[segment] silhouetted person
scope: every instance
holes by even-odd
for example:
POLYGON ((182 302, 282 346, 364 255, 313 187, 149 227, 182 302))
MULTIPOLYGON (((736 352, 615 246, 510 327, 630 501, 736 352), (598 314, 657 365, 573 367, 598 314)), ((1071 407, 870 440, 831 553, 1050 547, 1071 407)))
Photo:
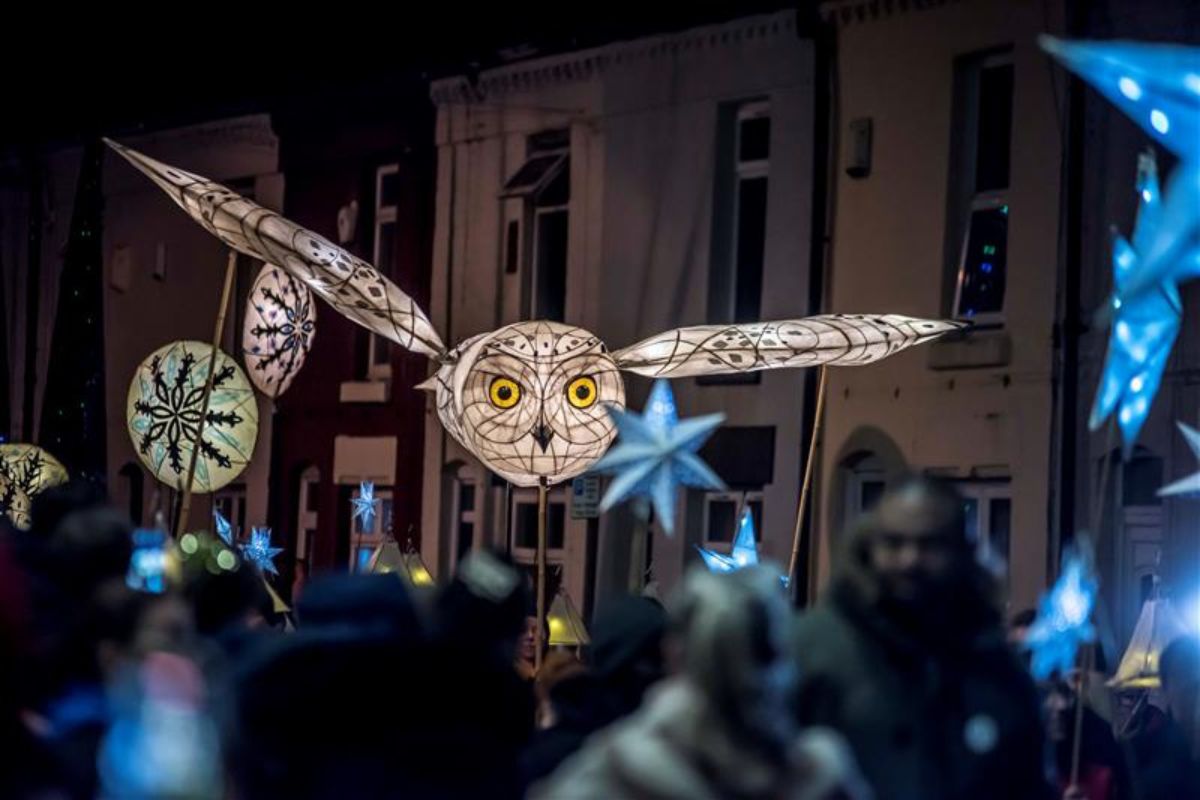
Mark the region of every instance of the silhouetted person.
POLYGON ((794 638, 795 656, 801 675, 798 711, 802 722, 829 726, 845 734, 868 780, 881 800, 910 800, 1043 798, 1053 795, 1045 776, 1043 737, 1035 687, 1007 643, 990 577, 974 558, 974 546, 966 537, 962 498, 946 484, 918 477, 907 479, 884 494, 874 510, 864 515, 854 530, 829 591, 818 606, 797 621, 794 638))
POLYGON ((1140 800, 1161 800, 1200 797, 1200 759, 1197 754, 1200 747, 1197 728, 1200 723, 1200 639, 1188 636, 1175 639, 1163 651, 1158 662, 1166 708, 1164 713, 1152 705, 1146 705, 1131 725, 1132 731, 1128 741, 1133 755, 1135 789, 1140 800))
POLYGON ((1058 787, 1066 797, 1077 797, 1081 800, 1128 800, 1132 797, 1127 764, 1108 723, 1085 704, 1083 711, 1078 780, 1074 794, 1070 794, 1076 715, 1077 692, 1064 681, 1054 681, 1045 687, 1043 709, 1049 743, 1052 748, 1058 787))
POLYGON ((637 710, 647 689, 664 676, 663 640, 666 628, 666 612, 659 603, 642 597, 622 596, 603 606, 593 622, 590 651, 591 663, 587 668, 567 658, 561 663, 550 653, 538 678, 539 688, 545 686, 551 714, 547 725, 536 733, 521 758, 522 773, 528 785, 552 773, 563 760, 579 749, 591 734, 637 710))

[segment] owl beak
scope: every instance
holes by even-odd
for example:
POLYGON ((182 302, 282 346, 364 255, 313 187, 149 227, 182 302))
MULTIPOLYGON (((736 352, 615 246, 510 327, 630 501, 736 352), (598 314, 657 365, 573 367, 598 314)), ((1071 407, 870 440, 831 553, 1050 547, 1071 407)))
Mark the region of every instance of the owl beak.
POLYGON ((540 448, 542 452, 546 451, 553 436, 553 432, 548 426, 543 423, 539 423, 533 431, 533 436, 540 448))

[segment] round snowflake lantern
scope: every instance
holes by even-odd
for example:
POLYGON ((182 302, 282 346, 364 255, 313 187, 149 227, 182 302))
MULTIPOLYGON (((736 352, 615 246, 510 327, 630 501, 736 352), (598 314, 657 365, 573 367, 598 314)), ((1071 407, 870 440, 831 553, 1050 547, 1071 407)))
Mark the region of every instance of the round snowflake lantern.
POLYGON ((69 476, 64 466, 47 451, 33 444, 21 443, 0 444, 0 477, 12 482, 30 498, 48 488, 67 482, 69 476))
POLYGON ((286 390, 303 364, 310 348, 315 331, 315 306, 310 290, 302 283, 275 265, 264 264, 254 283, 247 301, 242 338, 245 361, 251 380, 258 389, 269 397, 276 398, 286 390))
MULTIPOLYGON (((139 367, 130 385, 127 404, 127 424, 134 447, 142 461, 159 480, 175 489, 182 489, 187 475, 203 409, 204 391, 210 368, 211 344, 194 341, 175 341, 155 351, 139 367)), ((241 474, 252 456, 258 430, 258 409, 254 393, 244 373, 226 353, 217 350, 216 369, 209 405, 204 420, 201 447, 191 488, 193 492, 206 493, 220 489, 241 474)))

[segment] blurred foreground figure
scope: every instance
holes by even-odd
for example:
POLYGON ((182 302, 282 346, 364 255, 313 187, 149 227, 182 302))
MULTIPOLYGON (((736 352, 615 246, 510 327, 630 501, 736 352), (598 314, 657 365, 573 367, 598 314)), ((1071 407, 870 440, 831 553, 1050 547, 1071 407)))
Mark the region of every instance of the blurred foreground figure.
POLYGON ((1140 800, 1162 800, 1200 797, 1200 640, 1195 637, 1182 637, 1173 641, 1163 650, 1159 663, 1165 712, 1148 703, 1133 721, 1129 744, 1133 754, 1135 787, 1140 800))
POLYGON ((879 797, 888 800, 939 800, 951 798, 1032 800, 1054 796, 1045 777, 1043 738, 1035 687, 1009 647, 993 595, 992 580, 974 558, 974 547, 965 534, 962 498, 948 486, 925 478, 909 478, 886 493, 854 530, 838 572, 823 602, 797 622, 794 643, 801 680, 797 709, 802 723, 831 726, 846 736, 863 771, 879 797))
POLYGON ((650 690, 642 709, 593 738, 546 781, 534 787, 530 797, 551 799, 594 798, 706 800, 710 798, 784 798, 796 800, 867 797, 843 742, 832 733, 817 731, 798 733, 787 707, 795 682, 794 670, 782 649, 789 612, 776 573, 755 567, 720 576, 698 568, 689 573, 671 618, 682 649, 682 671, 650 690))

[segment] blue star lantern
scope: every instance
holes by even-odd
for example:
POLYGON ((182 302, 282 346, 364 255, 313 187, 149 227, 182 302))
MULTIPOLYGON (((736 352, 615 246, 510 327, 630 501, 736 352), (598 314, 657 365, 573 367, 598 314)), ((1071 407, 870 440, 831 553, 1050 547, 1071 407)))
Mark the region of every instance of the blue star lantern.
MULTIPOLYGON (((1193 497, 1200 496, 1200 471, 1160 489, 1159 496, 1176 496, 1180 495, 1193 497)), ((1200 432, 1183 423, 1176 422, 1183 434, 1189 447, 1198 460, 1200 460, 1200 432)))
POLYGON ((674 532, 676 490, 679 485, 716 489, 724 488, 723 482, 696 454, 700 447, 724 419, 724 414, 714 414, 679 421, 670 385, 664 380, 657 380, 653 386, 642 415, 612 407, 607 408, 620 436, 617 444, 594 466, 593 471, 616 475, 601 502, 601 512, 607 511, 617 504, 633 497, 648 497, 668 536, 674 532))
MULTIPOLYGON (((700 555, 711 572, 721 574, 760 564, 759 559, 753 517, 750 509, 746 508, 741 515, 735 535, 730 554, 726 555, 715 551, 697 546, 700 555)), ((787 576, 780 575, 781 584, 786 588, 789 581, 787 576)))
POLYGON ((1095 639, 1095 629, 1090 620, 1098 589, 1089 550, 1085 546, 1067 555, 1060 575, 1051 590, 1040 601, 1037 617, 1029 629, 1024 646, 1032 652, 1031 672, 1036 679, 1045 680, 1057 671, 1064 674, 1074 667, 1079 646, 1095 639))
POLYGON ((217 535, 229 546, 233 546, 233 532, 231 523, 217 510, 213 509, 214 522, 217 535))
POLYGON ((1126 42, 1066 42, 1043 35, 1041 45, 1142 127, 1154 140, 1179 156, 1181 163, 1170 179, 1155 233, 1137 251, 1139 264, 1116 294, 1122 302, 1155 290, 1167 279, 1176 283, 1200 275, 1200 203, 1195 202, 1200 190, 1200 48, 1194 47, 1126 42))
POLYGON ((748 508, 742 513, 729 556, 696 546, 710 571, 716 573, 729 572, 759 563, 755 531, 752 514, 748 508))
POLYGON ((249 544, 243 545, 242 550, 243 557, 265 573, 278 574, 277 570, 273 563, 274 557, 283 549, 270 546, 271 536, 271 529, 267 527, 256 527, 252 528, 249 544))
POLYGON ((352 499, 353 509, 353 516, 361 521, 361 529, 365 531, 373 530, 373 522, 376 512, 375 508, 378 501, 374 496, 374 483, 365 481, 360 483, 359 495, 352 499))
POLYGON ((1095 398, 1088 425, 1096 431, 1116 409, 1126 456, 1130 453, 1148 414, 1181 324, 1182 306, 1178 290, 1172 280, 1164 281, 1152 290, 1121 299, 1121 293, 1139 268, 1139 254, 1146 251, 1157 234, 1161 207, 1156 165, 1152 153, 1139 156, 1137 189, 1139 198, 1139 208, 1131 244, 1118 236, 1113 246, 1114 294, 1111 302, 1112 328, 1103 374, 1095 398))

